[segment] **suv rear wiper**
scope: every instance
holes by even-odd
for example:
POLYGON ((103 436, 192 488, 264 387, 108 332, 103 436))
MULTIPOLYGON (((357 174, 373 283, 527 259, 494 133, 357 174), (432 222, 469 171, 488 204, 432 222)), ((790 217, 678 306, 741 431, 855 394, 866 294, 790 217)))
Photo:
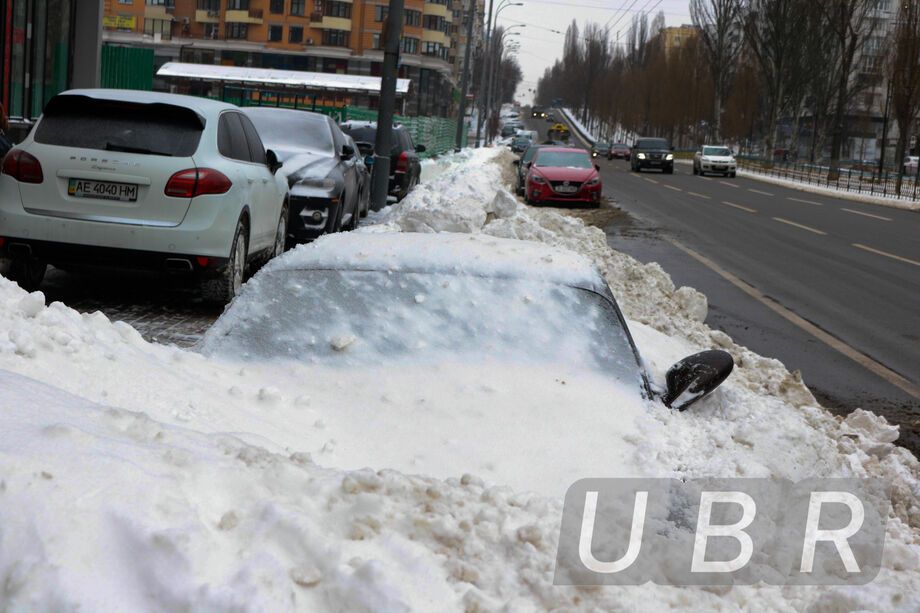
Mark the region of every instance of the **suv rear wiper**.
POLYGON ((133 147, 125 145, 120 145, 109 142, 106 142, 105 150, 111 151, 128 152, 132 153, 156 155, 161 156, 172 157, 171 153, 155 151, 150 149, 138 147, 133 147))

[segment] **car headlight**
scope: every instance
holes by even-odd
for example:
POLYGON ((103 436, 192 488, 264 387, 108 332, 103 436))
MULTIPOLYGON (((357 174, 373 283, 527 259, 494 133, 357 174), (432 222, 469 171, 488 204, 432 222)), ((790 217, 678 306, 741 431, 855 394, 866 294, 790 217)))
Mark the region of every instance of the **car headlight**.
POLYGON ((592 153, 592 157, 596 157, 598 156, 598 152, 597 151, 593 151, 592 153))
POLYGON ((638 153, 637 158, 641 160, 647 159, 646 158, 646 154, 642 153, 638 153))
POLYGON ((672 154, 667 154, 666 158, 666 161, 670 161, 674 159, 674 155, 672 154))
POLYGON ((592 179, 588 181, 584 184, 588 187, 599 185, 601 181, 599 177, 596 177, 592 179))
POLYGON ((540 175, 534 174, 532 176, 531 174, 531 179, 534 183, 541 184, 545 184, 546 180, 542 177, 540 175))
POLYGON ((304 179, 300 181, 300 184, 307 187, 330 190, 336 187, 336 180, 329 178, 325 178, 323 179, 304 179))

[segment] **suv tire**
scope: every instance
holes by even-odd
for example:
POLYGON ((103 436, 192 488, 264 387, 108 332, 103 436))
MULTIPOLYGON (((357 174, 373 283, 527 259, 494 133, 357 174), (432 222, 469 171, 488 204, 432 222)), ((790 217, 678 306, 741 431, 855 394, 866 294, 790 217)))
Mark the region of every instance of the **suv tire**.
POLYGON ((44 277, 48 265, 43 261, 33 257, 14 257, 11 262, 8 274, 9 279, 19 284, 22 289, 26 291, 31 292, 38 290, 44 277))
POLYGON ((245 278, 245 274, 248 254, 248 229, 246 223, 241 219, 237 225, 231 247, 229 260, 224 268, 216 278, 206 279, 201 283, 200 292, 206 301, 225 305, 231 302, 239 292, 245 278))

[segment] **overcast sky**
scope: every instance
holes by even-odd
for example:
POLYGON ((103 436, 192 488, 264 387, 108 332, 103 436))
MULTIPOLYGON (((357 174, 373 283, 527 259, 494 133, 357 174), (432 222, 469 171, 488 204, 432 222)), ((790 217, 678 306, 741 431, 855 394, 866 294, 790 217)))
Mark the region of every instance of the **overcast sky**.
MULTIPOLYGON (((616 39, 618 31, 623 40, 633 16, 640 11, 648 12, 653 15, 663 10, 668 26, 690 23, 688 0, 511 0, 523 2, 524 6, 511 6, 502 10, 498 17, 498 24, 507 27, 514 24, 523 23, 527 24, 516 37, 522 45, 518 57, 524 73, 524 81, 518 89, 518 98, 529 102, 532 96, 529 92, 547 67, 551 66, 562 53, 564 36, 553 31, 564 32, 568 25, 575 19, 582 28, 588 21, 611 27, 611 38, 616 39)), ((497 8, 502 0, 494 0, 497 8)))

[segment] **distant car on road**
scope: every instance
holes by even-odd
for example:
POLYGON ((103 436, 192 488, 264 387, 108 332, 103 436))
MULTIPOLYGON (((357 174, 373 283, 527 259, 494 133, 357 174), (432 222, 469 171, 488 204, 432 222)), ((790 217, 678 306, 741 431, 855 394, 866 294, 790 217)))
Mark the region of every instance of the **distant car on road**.
POLYGON ((275 153, 264 148, 263 142, 249 118, 233 105, 201 98, 142 91, 86 89, 66 91, 52 98, 27 138, 4 157, 0 179, 0 258, 11 259, 11 276, 26 289, 37 289, 49 264, 64 268, 89 266, 159 271, 195 275, 202 294, 209 301, 229 303, 240 290, 250 265, 258 265, 284 252, 288 217, 288 186, 275 153))
POLYGON ((536 107, 536 106, 532 108, 531 117, 534 118, 545 118, 547 114, 545 110, 541 107, 536 107))
POLYGON ((902 170, 903 174, 910 175, 916 175, 918 168, 918 160, 920 160, 920 157, 916 156, 906 156, 902 165, 902 170))
POLYGON ((624 143, 613 143, 610 147, 610 153, 608 159, 623 159, 628 161, 630 158, 630 149, 628 145, 624 143))
POLYGON ((525 186, 525 199, 528 204, 539 204, 551 201, 586 204, 595 208, 599 206, 603 189, 598 167, 593 163, 589 153, 583 149, 564 147, 542 147, 536 153, 527 171, 525 186))
POLYGON ((635 142, 630 152, 631 170, 636 173, 648 168, 660 169, 667 174, 672 174, 674 169, 674 156, 671 147, 666 139, 660 138, 640 137, 635 142))
MULTIPOLYGON (((380 233, 331 235, 287 255, 260 272, 208 332, 201 345, 203 353, 238 360, 265 362, 291 360, 316 367, 410 369, 414 376, 427 372, 445 386, 469 367, 486 368, 500 381, 504 370, 527 373, 540 386, 547 375, 559 391, 559 377, 590 375, 618 385, 634 399, 659 401, 674 409, 684 410, 720 386, 734 368, 731 356, 723 351, 707 351, 685 358, 669 369, 666 379, 653 387, 613 293, 598 270, 582 255, 534 242, 465 234, 380 233)), ((528 431, 503 415, 501 421, 513 427, 498 437, 520 434, 524 442, 528 431)), ((598 416, 587 415, 587 421, 596 427, 598 416)), ((484 428, 483 436, 495 436, 491 428, 484 428)), ((572 407, 562 405, 560 419, 572 407)), ((497 406, 490 413, 500 413, 505 407, 497 406)))
POLYGON ((325 233, 356 229, 361 211, 362 187, 356 164, 359 153, 346 137, 332 118, 322 114, 299 110, 265 107, 245 107, 242 112, 252 121, 262 138, 276 153, 285 166, 282 174, 286 176, 290 189, 290 220, 288 228, 288 240, 291 245, 312 240, 325 233))
POLYGON ((725 146, 719 146, 705 145, 695 152, 693 160, 693 175, 703 175, 710 173, 716 173, 731 177, 736 177, 737 163, 730 148, 725 146))
POLYGON ((610 158, 610 154, 611 148, 610 144, 606 143, 595 143, 591 149, 592 157, 599 157, 610 158))
MULTIPOLYGON (((421 169, 421 161, 418 154, 426 152, 426 146, 415 143, 405 126, 397 124, 393 128, 393 141, 391 151, 390 173, 388 193, 399 201, 406 197, 420 183, 421 169)), ((340 124, 342 131, 352 137, 357 143, 376 143, 377 122, 361 121, 347 121, 340 124)))

